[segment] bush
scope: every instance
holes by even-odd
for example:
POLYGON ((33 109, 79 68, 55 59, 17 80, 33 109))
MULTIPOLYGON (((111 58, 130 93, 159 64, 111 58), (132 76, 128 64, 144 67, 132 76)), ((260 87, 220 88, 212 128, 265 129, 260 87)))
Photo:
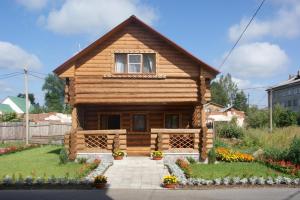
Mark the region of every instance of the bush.
POLYGON ((79 158, 77 158, 77 162, 80 164, 83 164, 87 162, 87 158, 83 157, 79 158))
POLYGON ((217 128, 217 132, 220 137, 227 138, 242 138, 243 136, 243 130, 242 128, 237 126, 237 125, 230 123, 226 123, 228 124, 221 125, 217 128))
POLYGON ((280 149, 272 147, 273 148, 269 148, 265 149, 265 151, 264 155, 265 159, 271 159, 277 161, 285 160, 287 155, 287 150, 285 149, 280 149))
POLYGON ((62 148, 59 155, 60 164, 66 164, 68 161, 68 155, 66 150, 64 149, 66 148, 62 148))
POLYGON ((10 112, 12 113, 4 113, 4 114, 0 116, 0 121, 5 122, 15 121, 19 121, 17 118, 17 114, 14 112, 10 112))
POLYGON ((292 162, 292 163, 300 165, 300 138, 295 137, 292 142, 289 149, 287 154, 286 157, 287 160, 292 162))
POLYGON ((252 107, 248 109, 246 113, 246 122, 248 127, 253 128, 263 128, 268 126, 269 119, 269 115, 268 110, 264 109, 261 109, 261 110, 256 107, 252 107))
POLYGON ((192 164, 196 163, 196 160, 192 157, 186 157, 186 158, 190 164, 192 164))
POLYGON ((216 160, 216 155, 215 148, 212 148, 208 153, 208 163, 210 164, 214 164, 216 160))

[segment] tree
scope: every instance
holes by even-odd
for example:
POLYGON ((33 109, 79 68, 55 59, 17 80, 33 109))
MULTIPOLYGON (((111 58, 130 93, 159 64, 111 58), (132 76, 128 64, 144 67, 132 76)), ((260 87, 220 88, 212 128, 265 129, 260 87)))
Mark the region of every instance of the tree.
POLYGON ((269 114, 268 110, 264 109, 259 109, 256 107, 251 107, 247 109, 246 116, 247 116, 246 118, 247 126, 251 128, 263 128, 268 126, 269 120, 269 114))
MULTIPOLYGON (((34 105, 36 104, 34 94, 33 93, 29 93, 28 96, 28 98, 31 104, 34 105)), ((24 98, 25 98, 25 94, 23 93, 19 93, 17 96, 17 97, 24 98)))
POLYGON ((219 79, 211 83, 211 87, 212 101, 221 105, 225 106, 232 105, 238 109, 245 111, 246 111, 247 107, 247 100, 246 96, 243 91, 239 92, 237 85, 232 79, 231 75, 229 74, 224 75, 221 75, 219 79))
POLYGON ((245 93, 242 91, 236 93, 234 101, 233 100, 233 105, 235 108, 243 111, 246 112, 247 108, 248 108, 247 99, 245 93))
POLYGON ((49 74, 46 78, 45 81, 44 86, 43 84, 42 90, 45 91, 45 106, 48 112, 63 112, 64 110, 64 81, 60 79, 60 78, 53 74, 49 74))

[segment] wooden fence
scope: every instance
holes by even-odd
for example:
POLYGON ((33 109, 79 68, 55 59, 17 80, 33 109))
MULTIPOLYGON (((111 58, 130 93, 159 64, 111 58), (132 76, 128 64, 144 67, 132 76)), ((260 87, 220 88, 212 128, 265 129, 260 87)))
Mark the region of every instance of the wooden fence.
MULTIPOLYGON (((34 143, 48 143, 57 142, 61 143, 66 132, 70 131, 71 127, 70 123, 45 122, 33 123, 35 122, 30 122, 29 127, 29 140, 30 140, 34 143)), ((0 125, 0 141, 12 141, 25 140, 26 134, 25 123, 23 122, 1 122, 0 125)))

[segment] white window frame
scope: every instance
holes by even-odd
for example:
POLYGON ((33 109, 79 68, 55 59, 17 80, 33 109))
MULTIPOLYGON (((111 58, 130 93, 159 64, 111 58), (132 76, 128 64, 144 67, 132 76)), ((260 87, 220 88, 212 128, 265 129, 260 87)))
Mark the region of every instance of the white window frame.
POLYGON ((127 54, 127 65, 128 73, 143 73, 143 54, 127 54), (140 58, 140 63, 134 63, 130 62, 129 56, 130 57, 132 55, 136 55, 140 56, 141 60, 140 58), (140 69, 139 72, 136 72, 130 71, 130 64, 138 64, 140 65, 140 69))

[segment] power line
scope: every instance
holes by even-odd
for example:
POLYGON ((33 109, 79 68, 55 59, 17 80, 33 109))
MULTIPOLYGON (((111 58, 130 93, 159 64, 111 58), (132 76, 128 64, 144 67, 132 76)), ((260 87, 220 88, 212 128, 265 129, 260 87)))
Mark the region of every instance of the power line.
POLYGON ((29 73, 28 74, 36 78, 38 78, 44 80, 46 79, 44 78, 39 76, 29 73))
POLYGON ((243 88, 239 90, 250 90, 261 89, 265 89, 271 87, 269 86, 258 86, 260 87, 255 87, 243 88))
POLYGON ((220 70, 224 64, 227 60, 237 45, 244 34, 252 22, 259 11, 266 0, 262 0, 261 4, 259 6, 256 10, 252 17, 241 34, 240 35, 235 43, 229 52, 225 57, 221 63, 219 67, 220 70))
POLYGON ((10 78, 21 75, 22 74, 24 73, 19 73, 17 74, 16 74, 4 77, 0 77, 0 80, 10 78))
POLYGON ((11 73, 5 74, 0 74, 0 77, 4 77, 18 74, 21 74, 23 72, 15 72, 11 73))
POLYGON ((27 71, 33 73, 47 76, 48 74, 34 71, 29 70, 27 71))

